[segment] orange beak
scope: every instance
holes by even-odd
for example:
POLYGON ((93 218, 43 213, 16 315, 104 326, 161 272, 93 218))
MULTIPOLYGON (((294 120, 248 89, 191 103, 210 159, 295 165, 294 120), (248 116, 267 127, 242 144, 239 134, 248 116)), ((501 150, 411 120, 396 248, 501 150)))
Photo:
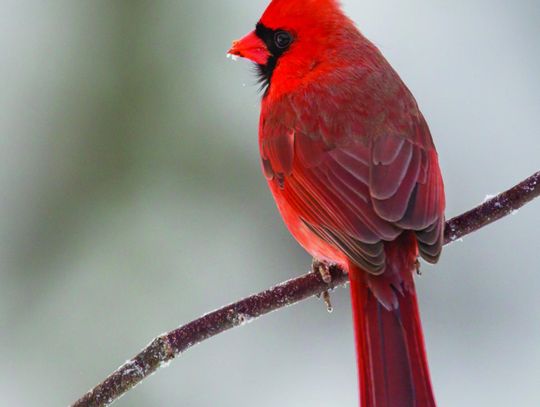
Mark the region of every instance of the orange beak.
POLYGON ((228 52, 228 54, 248 59, 260 65, 266 65, 270 54, 265 43, 256 35, 255 30, 241 39, 233 42, 232 47, 228 52))

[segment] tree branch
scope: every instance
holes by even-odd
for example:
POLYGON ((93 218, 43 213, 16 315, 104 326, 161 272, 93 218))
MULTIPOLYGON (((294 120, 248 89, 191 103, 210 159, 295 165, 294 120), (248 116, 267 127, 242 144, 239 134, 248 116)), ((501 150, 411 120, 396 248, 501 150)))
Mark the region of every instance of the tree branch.
MULTIPOLYGON (((191 347, 226 330, 239 326, 263 315, 321 293, 327 290, 346 283, 348 279, 347 274, 337 267, 331 267, 332 284, 325 284, 318 273, 309 273, 278 285, 270 289, 207 314, 177 329, 156 338, 136 356, 121 366, 101 383, 72 405, 73 407, 109 405, 158 369, 166 365, 177 356, 191 347)), ((509 190, 487 201, 481 205, 461 215, 447 221, 445 231, 445 244, 452 242, 504 217, 520 208, 540 195, 540 171, 509 190)))

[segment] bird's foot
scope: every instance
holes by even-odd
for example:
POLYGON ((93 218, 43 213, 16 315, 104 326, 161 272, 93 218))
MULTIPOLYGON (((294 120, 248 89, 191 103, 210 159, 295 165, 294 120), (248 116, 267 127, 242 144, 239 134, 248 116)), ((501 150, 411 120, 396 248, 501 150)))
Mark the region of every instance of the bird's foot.
POLYGON ((416 258, 414 265, 415 270, 417 275, 422 275, 421 268, 421 264, 419 260, 417 259, 416 258))
MULTIPOLYGON (((332 277, 330 271, 330 265, 326 262, 315 259, 313 259, 312 264, 312 272, 320 274, 321 278, 326 284, 330 284, 332 281, 332 277)), ((328 290, 326 290, 319 296, 324 302, 329 313, 333 312, 333 307, 331 301, 330 294, 328 290)))
POLYGON ((312 264, 312 271, 315 273, 319 273, 322 279, 326 284, 330 284, 332 281, 332 277, 330 271, 330 264, 324 261, 316 260, 318 259, 313 259, 312 264))

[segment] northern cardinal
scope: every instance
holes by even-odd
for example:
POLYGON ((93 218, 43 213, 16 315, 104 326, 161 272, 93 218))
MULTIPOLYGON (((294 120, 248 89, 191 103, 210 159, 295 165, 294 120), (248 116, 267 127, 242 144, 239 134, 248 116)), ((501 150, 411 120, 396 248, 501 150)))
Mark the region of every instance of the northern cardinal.
POLYGON ((371 407, 422 407, 435 405, 429 374, 413 277, 418 267, 418 255, 430 263, 436 263, 442 251, 445 201, 444 188, 436 152, 428 126, 411 93, 377 48, 363 36, 334 0, 272 0, 253 31, 232 45, 229 54, 250 59, 256 64, 264 88, 259 129, 260 152, 263 171, 284 221, 298 242, 317 260, 342 266, 349 274, 355 332, 361 405, 371 407))

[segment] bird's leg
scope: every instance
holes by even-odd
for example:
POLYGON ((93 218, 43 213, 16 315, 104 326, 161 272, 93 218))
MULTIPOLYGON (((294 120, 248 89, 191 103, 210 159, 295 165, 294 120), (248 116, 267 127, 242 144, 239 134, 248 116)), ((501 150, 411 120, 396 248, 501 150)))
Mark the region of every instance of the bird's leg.
MULTIPOLYGON (((330 266, 328 263, 314 258, 312 262, 312 271, 315 273, 319 273, 322 279, 326 284, 330 284, 332 281, 332 277, 330 271, 330 266)), ((322 298, 326 305, 328 313, 332 313, 333 309, 331 302, 329 290, 327 290, 322 293, 322 298)))

